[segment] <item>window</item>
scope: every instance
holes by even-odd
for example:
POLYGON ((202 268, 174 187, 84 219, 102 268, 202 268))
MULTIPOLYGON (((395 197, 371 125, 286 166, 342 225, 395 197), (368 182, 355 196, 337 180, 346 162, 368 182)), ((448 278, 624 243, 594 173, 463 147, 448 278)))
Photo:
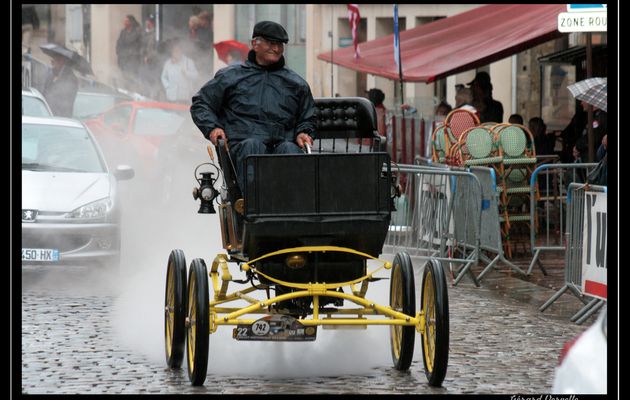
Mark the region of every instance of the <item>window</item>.
POLYGON ((166 136, 175 134, 182 124, 188 111, 186 110, 175 110, 155 108, 142 108, 137 110, 133 128, 133 133, 137 135, 148 136, 166 136))
POLYGON ((75 127, 34 124, 22 124, 22 168, 39 171, 84 172, 105 172, 104 164, 100 157, 95 144, 86 130, 82 128, 75 127))
POLYGON ((109 126, 117 126, 123 130, 126 130, 129 120, 131 116, 132 108, 131 106, 122 106, 113 109, 104 115, 104 123, 109 126))
POLYGON ((22 115, 33 116, 40 116, 44 117, 52 115, 50 111, 44 102, 40 99, 36 97, 28 96, 22 96, 22 115))

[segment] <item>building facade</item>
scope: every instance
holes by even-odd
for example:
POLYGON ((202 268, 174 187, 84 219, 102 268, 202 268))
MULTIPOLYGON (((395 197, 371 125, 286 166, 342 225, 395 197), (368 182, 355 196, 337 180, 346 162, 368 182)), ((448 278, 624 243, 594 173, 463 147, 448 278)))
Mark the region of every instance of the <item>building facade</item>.
MULTIPOLYGON (((98 80, 114 86, 120 85, 122 81, 116 58, 116 43, 125 15, 132 14, 140 23, 152 14, 157 20, 156 38, 160 44, 174 38, 186 38, 188 34, 188 18, 204 10, 212 15, 212 41, 216 43, 225 40, 235 39, 249 45, 254 24, 261 20, 271 20, 283 24, 291 39, 284 49, 287 65, 305 78, 310 85, 314 96, 365 96, 366 90, 376 87, 386 94, 385 104, 389 109, 400 103, 400 89, 397 81, 358 72, 319 60, 317 55, 353 45, 346 4, 89 4, 83 5, 51 4, 35 6, 41 20, 40 28, 34 33, 32 51, 34 57, 48 61, 35 44, 53 41, 75 49, 89 60, 98 80)), ((548 63, 542 65, 538 59, 547 54, 560 51, 580 44, 584 34, 571 34, 477 69, 447 77, 430 84, 420 83, 404 83, 404 102, 415 106, 423 116, 433 115, 435 105, 442 100, 454 105, 455 85, 470 82, 478 70, 489 71, 494 87, 493 96, 503 104, 505 121, 511 113, 519 113, 527 119, 544 113, 552 72, 561 71, 548 63)), ((482 4, 399 4, 399 25, 401 31, 476 8, 482 4)), ((360 4, 361 19, 358 30, 359 43, 393 34, 393 4, 360 4)), ((567 60, 551 63, 561 65, 570 80, 563 82, 565 86, 580 77, 581 65, 571 66, 567 60)), ((226 65, 215 56, 210 58, 213 73, 226 65)), ((593 44, 606 43, 606 33, 593 35, 593 44)))

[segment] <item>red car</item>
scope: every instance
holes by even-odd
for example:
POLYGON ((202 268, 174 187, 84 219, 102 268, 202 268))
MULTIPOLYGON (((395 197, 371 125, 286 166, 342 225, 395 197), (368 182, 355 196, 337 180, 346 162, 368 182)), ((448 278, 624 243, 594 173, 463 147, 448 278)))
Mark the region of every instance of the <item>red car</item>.
POLYGON ((161 102, 147 102, 129 101, 119 103, 107 111, 94 118, 86 120, 85 123, 92 132, 103 149, 107 160, 115 165, 124 164, 132 166, 140 177, 155 178, 158 171, 156 163, 160 144, 166 137, 174 135, 189 115, 190 105, 161 102))

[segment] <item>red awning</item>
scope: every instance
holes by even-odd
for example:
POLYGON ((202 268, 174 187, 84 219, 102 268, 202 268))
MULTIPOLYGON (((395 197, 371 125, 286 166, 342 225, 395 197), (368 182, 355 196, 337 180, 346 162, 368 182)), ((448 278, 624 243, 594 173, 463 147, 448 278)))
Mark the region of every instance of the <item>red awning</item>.
MULTIPOLYGON (((404 81, 429 83, 441 78, 492 63, 547 41, 561 37, 562 33, 557 30, 557 18, 559 13, 566 12, 566 4, 491 4, 400 32, 401 55, 404 81)), ((354 59, 354 48, 348 47, 334 51, 332 55, 332 63, 351 69, 396 80, 400 77, 394 58, 393 34, 374 40, 360 43, 361 58, 354 59)), ((318 59, 331 62, 331 52, 319 54, 318 59)))

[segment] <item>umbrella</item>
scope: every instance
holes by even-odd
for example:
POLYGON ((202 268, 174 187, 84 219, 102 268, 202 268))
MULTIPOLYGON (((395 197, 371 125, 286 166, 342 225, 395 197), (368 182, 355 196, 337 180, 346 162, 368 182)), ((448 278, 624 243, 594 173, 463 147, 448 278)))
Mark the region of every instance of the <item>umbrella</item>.
POLYGON ((595 106, 602 110, 607 112, 607 78, 589 78, 567 86, 567 88, 577 100, 581 100, 593 106, 595 106))
POLYGON ((214 47, 217 52, 219 59, 226 63, 228 63, 227 57, 230 52, 235 50, 241 53, 241 60, 247 59, 247 56, 250 49, 247 45, 242 43, 235 40, 227 40, 214 44, 214 47))
POLYGON ((79 72, 84 75, 93 75, 92 69, 89 63, 85 58, 75 51, 69 49, 61 45, 53 43, 47 43, 49 44, 40 45, 41 50, 46 54, 51 57, 56 56, 62 56, 68 60, 68 65, 79 72))

